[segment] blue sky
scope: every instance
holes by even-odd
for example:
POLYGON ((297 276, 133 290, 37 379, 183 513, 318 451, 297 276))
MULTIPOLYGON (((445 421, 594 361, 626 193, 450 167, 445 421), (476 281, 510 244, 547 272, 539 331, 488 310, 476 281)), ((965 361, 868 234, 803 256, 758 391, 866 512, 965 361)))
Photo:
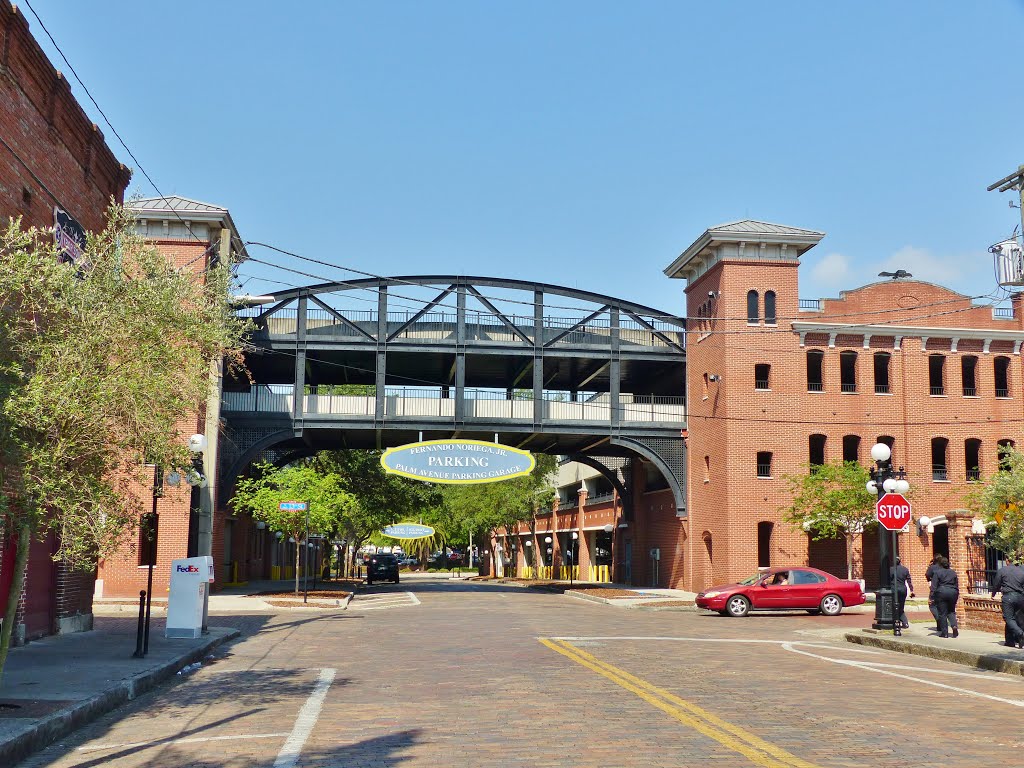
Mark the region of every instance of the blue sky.
MULTIPOLYGON (((683 313, 682 282, 665 279, 661 270, 708 226, 749 217, 820 230, 828 236, 803 259, 800 296, 811 299, 874 281, 879 270, 899 267, 972 295, 994 290, 989 245, 1009 235, 1020 219, 1005 193, 985 192, 986 186, 1024 163, 1020 67, 1013 53, 1021 34, 1024 4, 1007 0, 981 2, 538 2, 174 2, 29 0, 159 190, 228 206, 243 236, 344 266, 386 275, 448 273, 520 277, 596 291, 683 313)), ((332 279, 353 275, 253 249, 254 255, 332 279)), ((73 90, 123 161, 131 162, 73 80, 73 90)), ((242 276, 313 283, 251 263, 242 276)), ((60 70, 63 64, 25 5, 34 33, 60 70)), ((147 197, 155 192, 137 171, 132 188, 147 197)), ((252 279, 245 289, 265 293, 281 286, 252 279)))

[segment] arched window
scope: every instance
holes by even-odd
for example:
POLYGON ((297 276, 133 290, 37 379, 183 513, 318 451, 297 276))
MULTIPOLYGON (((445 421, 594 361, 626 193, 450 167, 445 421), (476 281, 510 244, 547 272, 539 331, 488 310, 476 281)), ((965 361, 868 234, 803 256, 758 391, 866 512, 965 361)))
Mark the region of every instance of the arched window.
POLYGON ((931 449, 933 481, 948 481, 947 457, 948 447, 948 442, 947 438, 937 437, 931 440, 931 449))
POLYGON ((758 568, 765 568, 770 567, 770 550, 771 538, 774 526, 773 522, 767 521, 762 521, 757 524, 758 556, 758 568))
POLYGON ((764 297, 764 305, 765 323, 769 325, 776 325, 777 321, 776 310, 776 295, 774 291, 766 291, 764 297))
POLYGON ((1015 442, 1011 439, 1003 439, 998 441, 997 449, 998 453, 999 467, 1000 470, 1007 471, 1011 468, 1007 459, 1006 454, 1015 448, 1015 442))
POLYGON ((747 296, 747 306, 748 324, 759 324, 759 293, 755 290, 749 290, 747 296))
POLYGON ((928 357, 929 367, 929 379, 930 395, 935 396, 941 396, 945 394, 944 375, 945 356, 937 354, 933 354, 928 357))
POLYGON ((980 459, 981 451, 981 442, 979 439, 971 438, 965 441, 965 475, 967 481, 977 481, 981 479, 980 459))
POLYGON ((998 398, 1010 398, 1010 389, 1009 373, 1010 367, 1010 358, 1003 356, 994 357, 994 373, 995 395, 998 398))
POLYGON ((961 358, 962 386, 962 394, 966 397, 973 397, 977 396, 977 385, 976 376, 978 357, 971 355, 967 355, 961 358))
POLYGON ((861 439, 859 435, 845 435, 843 438, 843 462, 859 462, 860 458, 859 453, 861 439))
POLYGON ((874 354, 874 385, 876 394, 890 394, 890 379, 889 374, 890 354, 886 352, 879 352, 874 354))
POLYGON ((809 461, 812 473, 816 471, 816 467, 823 465, 825 462, 825 448, 827 437, 822 434, 813 434, 809 436, 809 461))
POLYGON ((808 392, 823 392, 823 387, 822 368, 823 352, 819 350, 809 350, 806 355, 807 375, 807 388, 808 392))
POLYGON ((846 393, 852 393, 857 391, 857 352, 849 350, 843 350, 840 355, 841 392, 846 393))

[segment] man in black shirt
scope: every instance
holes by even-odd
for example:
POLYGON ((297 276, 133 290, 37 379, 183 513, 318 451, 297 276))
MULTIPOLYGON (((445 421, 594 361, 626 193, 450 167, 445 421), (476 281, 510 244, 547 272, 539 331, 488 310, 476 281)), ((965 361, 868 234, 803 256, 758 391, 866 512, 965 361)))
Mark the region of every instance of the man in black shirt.
POLYGON ((990 591, 993 598, 998 591, 1002 593, 1001 603, 1005 626, 1005 645, 1010 646, 1024 647, 1024 631, 1017 621, 1016 612, 1024 607, 1024 567, 1014 563, 1008 563, 999 569, 992 583, 990 591))
POLYGON ((905 612, 905 605, 908 595, 908 588, 911 597, 914 597, 914 590, 909 569, 901 563, 901 558, 897 556, 895 560, 895 565, 891 570, 891 577, 895 583, 896 595, 896 603, 894 613, 894 623, 901 624, 903 628, 908 628, 909 624, 905 612))
MULTIPOLYGON (((938 632, 938 608, 935 602, 934 593, 934 588, 932 585, 932 580, 935 572, 940 566, 942 559, 941 554, 934 557, 926 571, 925 578, 929 585, 929 594, 928 601, 929 609, 936 621, 936 629, 938 632)), ((955 612, 948 615, 948 619, 951 628, 958 632, 958 624, 955 612)))

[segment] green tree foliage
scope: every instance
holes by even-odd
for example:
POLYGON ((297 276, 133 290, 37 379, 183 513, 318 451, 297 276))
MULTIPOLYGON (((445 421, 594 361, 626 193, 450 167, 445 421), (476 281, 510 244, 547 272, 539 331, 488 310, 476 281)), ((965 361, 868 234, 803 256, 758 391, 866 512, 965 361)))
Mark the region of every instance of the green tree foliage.
POLYGON ((874 509, 878 496, 866 490, 866 484, 871 478, 869 471, 855 462, 835 462, 814 466, 809 473, 784 477, 789 492, 793 494, 792 502, 782 510, 783 518, 792 528, 809 532, 814 540, 845 538, 847 557, 847 578, 853 578, 853 548, 855 536, 876 523, 874 509))
POLYGON ((985 483, 976 485, 968 495, 967 504, 970 509, 983 518, 988 526, 988 543, 1013 558, 1019 559, 1024 558, 1024 453, 1013 447, 1000 447, 1000 468, 985 483))
POLYGON ((17 541, 15 573, 0 637, 0 673, 5 662, 31 538, 49 528, 58 534, 58 560, 87 570, 126 539, 142 512, 140 496, 130 492, 133 481, 149 484, 151 475, 141 469, 144 460, 168 467, 190 467, 190 457, 177 425, 207 397, 210 363, 225 354, 237 362, 245 325, 231 311, 228 301, 229 265, 216 266, 199 275, 175 269, 173 263, 134 234, 130 213, 112 206, 107 229, 89 236, 84 259, 78 267, 59 263, 51 232, 22 229, 13 221, 0 236, 0 526, 17 541))
POLYGON ((537 511, 553 502, 555 493, 550 481, 557 467, 557 457, 541 454, 535 456, 536 465, 531 474, 498 482, 475 485, 452 485, 444 487, 445 506, 450 518, 451 532, 464 541, 473 534, 479 539, 484 538, 487 548, 492 549, 492 540, 496 531, 503 528, 510 530, 521 522, 531 520, 537 511))
POLYGON ((269 528, 295 539, 295 592, 299 592, 300 551, 307 539, 307 534, 332 535, 347 516, 358 506, 355 497, 346 490, 339 474, 319 471, 308 461, 279 468, 266 464, 255 465, 253 477, 239 479, 230 504, 234 509, 251 513, 255 519, 266 522, 269 528), (309 511, 281 510, 280 504, 287 501, 307 502, 309 511))

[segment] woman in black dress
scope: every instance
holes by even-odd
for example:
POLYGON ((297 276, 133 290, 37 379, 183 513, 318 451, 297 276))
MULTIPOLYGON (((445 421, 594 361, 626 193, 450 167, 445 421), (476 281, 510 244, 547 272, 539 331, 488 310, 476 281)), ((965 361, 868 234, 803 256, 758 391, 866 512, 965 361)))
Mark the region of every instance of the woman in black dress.
MULTIPOLYGON (((932 589, 934 596, 937 613, 939 636, 944 638, 948 637, 949 619, 951 614, 955 616, 955 609, 959 596, 958 578, 956 572, 949 568, 948 558, 942 557, 932 575, 932 589)), ((954 623, 953 628, 953 637, 955 638, 959 635, 958 628, 954 623)))

